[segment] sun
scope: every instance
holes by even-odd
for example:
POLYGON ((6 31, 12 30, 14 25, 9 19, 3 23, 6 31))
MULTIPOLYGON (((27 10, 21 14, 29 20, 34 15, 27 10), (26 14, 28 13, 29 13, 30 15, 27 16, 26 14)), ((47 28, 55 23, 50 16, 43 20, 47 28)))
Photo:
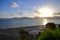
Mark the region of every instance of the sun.
POLYGON ((37 16, 42 17, 53 17, 54 11, 50 8, 46 7, 42 7, 38 9, 39 15, 37 16))

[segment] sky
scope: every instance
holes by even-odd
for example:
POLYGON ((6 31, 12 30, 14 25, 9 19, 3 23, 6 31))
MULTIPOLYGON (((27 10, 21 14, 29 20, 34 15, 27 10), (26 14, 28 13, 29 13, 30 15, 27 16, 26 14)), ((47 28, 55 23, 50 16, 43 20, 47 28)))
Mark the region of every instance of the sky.
POLYGON ((60 0, 0 0, 0 18, 8 18, 21 17, 35 17, 36 16, 34 11, 39 7, 46 7, 44 6, 51 8, 56 12, 60 12, 60 0))

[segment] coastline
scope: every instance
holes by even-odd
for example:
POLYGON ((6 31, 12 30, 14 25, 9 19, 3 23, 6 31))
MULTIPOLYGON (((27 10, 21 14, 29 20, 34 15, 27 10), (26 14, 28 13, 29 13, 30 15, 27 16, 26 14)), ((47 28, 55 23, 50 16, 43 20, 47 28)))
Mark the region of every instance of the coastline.
MULTIPOLYGON (((0 38, 1 40, 5 38, 7 38, 13 40, 19 40, 20 35, 19 32, 22 28, 23 29, 27 30, 30 34, 34 35, 34 36, 42 30, 41 28, 40 30, 40 26, 42 25, 37 25, 35 26, 31 26, 27 27, 29 26, 25 27, 13 28, 4 29, 0 29, 0 38)), ((31 37, 30 36, 30 38, 31 38, 31 37)))

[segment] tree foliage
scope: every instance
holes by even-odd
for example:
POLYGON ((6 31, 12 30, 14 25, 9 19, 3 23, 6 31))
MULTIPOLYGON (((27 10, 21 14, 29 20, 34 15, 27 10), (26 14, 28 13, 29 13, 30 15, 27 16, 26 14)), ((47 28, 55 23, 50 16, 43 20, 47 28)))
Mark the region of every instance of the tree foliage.
POLYGON ((49 23, 45 26, 47 27, 46 30, 45 30, 38 36, 37 40, 60 40, 60 28, 57 28, 56 30, 56 25, 53 23, 49 23), (52 31, 52 29, 53 29, 53 30, 52 31))
POLYGON ((28 40, 28 35, 29 35, 28 31, 27 31, 23 29, 21 29, 20 32, 20 39, 23 40, 28 40))
POLYGON ((60 29, 50 30, 52 29, 47 29, 43 32, 42 32, 40 36, 38 36, 37 40, 60 40, 60 29))
POLYGON ((56 27, 55 23, 47 23, 46 26, 46 28, 53 29, 57 28, 56 27))

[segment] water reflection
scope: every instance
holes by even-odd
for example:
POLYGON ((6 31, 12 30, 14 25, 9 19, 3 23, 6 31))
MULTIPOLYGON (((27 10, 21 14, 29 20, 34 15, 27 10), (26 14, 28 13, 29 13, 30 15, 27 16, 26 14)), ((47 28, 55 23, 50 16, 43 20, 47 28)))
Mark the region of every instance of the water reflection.
POLYGON ((45 25, 49 22, 48 21, 47 19, 43 19, 43 25, 45 25))

